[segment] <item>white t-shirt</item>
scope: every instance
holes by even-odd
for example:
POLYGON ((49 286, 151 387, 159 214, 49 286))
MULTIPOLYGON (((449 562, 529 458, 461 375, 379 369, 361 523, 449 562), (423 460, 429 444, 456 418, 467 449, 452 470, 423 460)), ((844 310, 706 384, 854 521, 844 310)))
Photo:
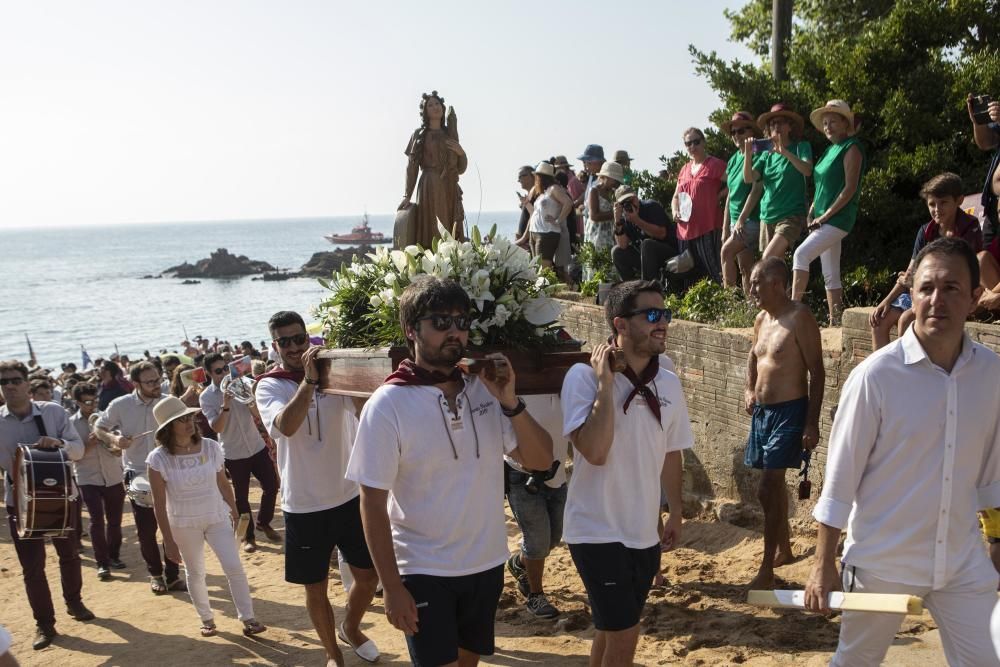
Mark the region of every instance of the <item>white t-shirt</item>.
POLYGON ((389 491, 388 509, 399 573, 441 576, 461 576, 481 572, 503 563, 508 556, 503 497, 503 456, 518 447, 510 420, 502 415, 500 404, 476 378, 471 378, 456 400, 458 419, 453 416, 442 391, 434 386, 406 386, 384 385, 375 391, 362 410, 359 429, 346 476, 363 485, 389 491))
MULTIPOLYGON (((526 408, 536 422, 548 432, 553 442, 554 459, 561 461, 552 479, 546 481, 544 485, 557 489, 567 483, 566 458, 568 439, 562 435, 562 414, 561 401, 558 394, 540 394, 538 395, 529 395, 522 397, 526 404, 526 408)), ((528 471, 507 455, 505 461, 516 470, 523 472, 528 471)))
MULTIPOLYGON (((615 373, 614 398, 614 439, 604 466, 591 466, 578 451, 574 451, 574 472, 570 482, 564 518, 564 540, 568 543, 607 543, 620 542, 632 549, 648 548, 658 543, 657 523, 660 498, 660 476, 666 453, 693 447, 694 443, 686 403, 678 377, 661 366, 650 387, 657 396, 661 407, 660 424, 641 395, 636 395, 630 404, 628 414, 623 413, 624 402, 634 387, 623 374, 615 373)), ((598 382, 592 367, 586 364, 576 364, 566 373, 561 394, 564 418, 563 430, 567 437, 587 420, 597 396, 598 382)))
POLYGON ((293 436, 285 436, 276 428, 275 421, 278 415, 293 398, 299 385, 290 379, 264 378, 257 383, 255 394, 256 402, 264 424, 277 446, 277 457, 281 479, 281 509, 290 513, 307 513, 321 511, 342 505, 359 495, 358 485, 344 477, 358 423, 353 402, 350 397, 327 395, 316 392, 311 400, 306 418, 293 436))
POLYGON ((155 448, 147 458, 147 465, 163 477, 166 489, 166 509, 172 525, 179 527, 207 526, 217 522, 230 520, 229 509, 218 487, 217 475, 224 467, 224 457, 222 449, 217 441, 202 437, 200 451, 193 454, 170 454, 162 445, 155 448))

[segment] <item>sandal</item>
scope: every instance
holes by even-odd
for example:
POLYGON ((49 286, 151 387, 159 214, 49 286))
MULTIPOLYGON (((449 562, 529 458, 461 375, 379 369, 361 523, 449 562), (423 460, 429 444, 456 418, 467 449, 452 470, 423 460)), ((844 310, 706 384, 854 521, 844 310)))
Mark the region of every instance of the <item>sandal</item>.
POLYGON ((156 595, 161 595, 167 592, 168 589, 163 576, 150 576, 150 587, 152 592, 156 595))
POLYGON ((255 619, 250 619, 243 622, 243 634, 246 636, 250 636, 262 633, 268 628, 255 619))
POLYGON ((184 579, 179 577, 173 581, 165 583, 166 590, 173 591, 185 592, 188 590, 184 579))
POLYGON ((202 637, 211 637, 216 635, 217 631, 214 621, 211 620, 202 622, 200 629, 200 633, 202 637))

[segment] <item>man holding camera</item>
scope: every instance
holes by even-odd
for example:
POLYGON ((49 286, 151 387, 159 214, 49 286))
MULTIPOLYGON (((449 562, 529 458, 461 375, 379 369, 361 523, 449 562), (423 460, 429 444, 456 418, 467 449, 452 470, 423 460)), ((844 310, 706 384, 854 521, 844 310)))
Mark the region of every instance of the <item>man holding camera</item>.
POLYGON ((824 390, 825 372, 820 331, 809 307, 790 299, 788 292, 788 268, 782 258, 770 257, 758 262, 751 271, 749 295, 761 309, 755 320, 753 338, 749 354, 745 391, 745 411, 753 417, 745 454, 745 466, 762 470, 757 494, 764 512, 764 555, 758 572, 748 588, 769 590, 774 588, 774 567, 790 563, 794 556, 791 550, 788 516, 788 500, 785 480, 787 468, 798 469, 803 462, 803 449, 807 454, 817 446, 819 437, 819 419, 824 390))
POLYGON ((610 344, 595 344, 590 365, 578 364, 569 369, 562 386, 563 430, 574 446, 574 466, 565 512, 565 538, 590 600, 596 631, 589 664, 632 664, 638 638, 640 616, 658 567, 661 550, 676 548, 680 537, 682 497, 682 451, 695 443, 679 378, 660 365, 670 318, 659 282, 631 281, 617 284, 609 292, 604 310, 611 333, 610 344), (658 530, 661 486, 665 489, 671 513, 660 538, 658 530), (620 350, 626 363, 621 373, 614 372, 610 359, 620 350))
POLYGON ((974 96, 970 94, 967 98, 967 107, 972 124, 975 143, 982 150, 996 150, 987 173, 982 196, 982 203, 987 220, 991 223, 990 229, 984 229, 984 240, 988 245, 1000 224, 998 220, 998 198, 1000 198, 1000 103, 987 95, 974 96))
POLYGON ((405 288, 400 299, 400 320, 413 360, 405 360, 365 404, 346 476, 360 483, 364 529, 384 591, 385 612, 390 624, 405 633, 412 663, 422 665, 476 665, 481 655, 493 655, 495 613, 503 586, 503 565, 508 557, 503 500, 503 454, 507 455, 527 470, 547 470, 552 464, 552 439, 525 409, 525 402, 515 394, 515 374, 502 354, 488 357, 495 372, 466 376, 455 366, 464 356, 472 321, 470 297, 456 281, 421 275, 405 288))
POLYGON ((612 259, 619 274, 623 280, 641 279, 646 280, 657 280, 661 269, 669 259, 677 255, 676 231, 669 221, 661 204, 654 200, 640 200, 635 191, 628 186, 622 185, 615 190, 613 211, 615 223, 614 231, 615 245, 612 249, 612 259))

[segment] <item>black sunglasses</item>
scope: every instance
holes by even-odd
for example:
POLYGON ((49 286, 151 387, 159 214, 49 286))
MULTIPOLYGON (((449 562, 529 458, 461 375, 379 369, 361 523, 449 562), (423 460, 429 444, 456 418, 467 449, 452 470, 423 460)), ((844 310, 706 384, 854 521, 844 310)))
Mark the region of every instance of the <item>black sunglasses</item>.
POLYGON ((429 320, 433 328, 440 332, 445 332, 450 330, 453 324, 459 331, 468 331, 471 325, 472 319, 470 315, 453 315, 433 314, 426 316, 417 319, 417 321, 429 320))
POLYGON ((700 145, 702 143, 702 139, 698 138, 688 141, 684 141, 684 146, 689 147, 700 145))
POLYGON ((731 131, 730 135, 733 136, 741 135, 745 133, 750 132, 750 128, 744 127, 739 127, 741 128, 736 128, 731 131))
POLYGON ((672 311, 668 308, 647 308, 645 309, 637 310, 630 313, 626 316, 631 317, 638 315, 644 315, 647 322, 653 324, 660 322, 662 318, 666 323, 670 323, 672 320, 672 311))
MULTIPOLYGON (((226 370, 225 366, 221 367, 218 367, 210 372, 214 375, 219 375, 223 374, 226 370)), ((279 342, 279 346, 281 345, 279 342)))
POLYGON ((5 386, 9 384, 16 386, 18 386, 25 382, 24 378, 18 377, 13 378, 8 378, 0 379, 0 386, 5 386))
POLYGON ((273 339, 278 345, 278 347, 283 349, 288 347, 293 344, 297 345, 301 345, 308 341, 308 334, 304 333, 300 333, 292 336, 286 336, 273 339))

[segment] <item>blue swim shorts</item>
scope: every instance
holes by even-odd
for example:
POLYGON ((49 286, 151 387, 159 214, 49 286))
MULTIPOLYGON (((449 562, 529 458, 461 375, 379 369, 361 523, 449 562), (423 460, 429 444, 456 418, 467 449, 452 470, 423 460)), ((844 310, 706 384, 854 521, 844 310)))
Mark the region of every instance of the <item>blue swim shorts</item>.
POLYGON ((745 465, 756 469, 799 469, 801 462, 802 438, 808 412, 808 397, 803 397, 789 401, 766 405, 758 404, 754 406, 750 433, 745 451, 745 465))

